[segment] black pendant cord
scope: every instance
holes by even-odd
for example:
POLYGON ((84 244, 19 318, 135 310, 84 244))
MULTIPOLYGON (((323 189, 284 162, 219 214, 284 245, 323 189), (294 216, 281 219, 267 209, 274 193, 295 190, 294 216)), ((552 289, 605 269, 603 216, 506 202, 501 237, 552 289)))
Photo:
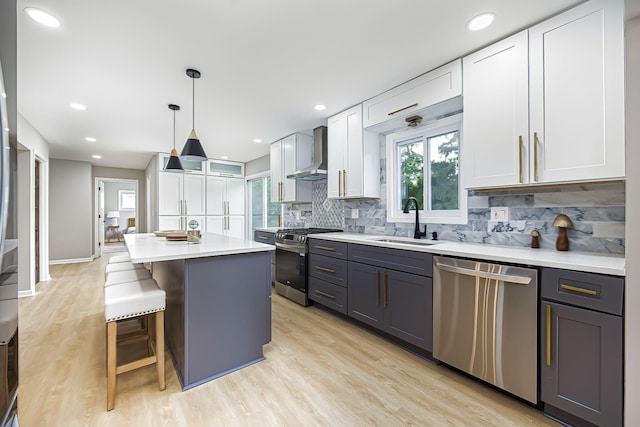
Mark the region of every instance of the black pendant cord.
POLYGON ((176 114, 175 112, 176 110, 174 108, 173 113, 173 150, 175 150, 175 142, 176 118, 175 119, 176 114))
POLYGON ((195 130, 195 77, 192 77, 192 124, 192 130, 195 130))

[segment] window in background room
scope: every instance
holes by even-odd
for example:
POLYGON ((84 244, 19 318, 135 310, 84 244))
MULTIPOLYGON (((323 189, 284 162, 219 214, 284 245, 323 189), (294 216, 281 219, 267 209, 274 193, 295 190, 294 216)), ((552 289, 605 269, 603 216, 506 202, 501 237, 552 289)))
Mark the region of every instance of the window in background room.
POLYGON ((461 137, 462 115, 458 114, 416 129, 407 130, 387 136, 387 173, 389 178, 387 184, 388 200, 393 201, 387 205, 387 222, 409 222, 414 220, 415 213, 403 214, 402 209, 408 197, 415 197, 418 202, 421 221, 429 223, 467 223, 466 194, 461 185, 459 156, 461 137))
POLYGON ((119 210, 135 210, 136 202, 135 191, 131 190, 118 190, 118 204, 119 210))
POLYGON ((269 174, 249 179, 248 178, 249 197, 250 229, 269 227, 278 227, 280 216, 282 212, 282 205, 271 202, 271 179, 269 174))

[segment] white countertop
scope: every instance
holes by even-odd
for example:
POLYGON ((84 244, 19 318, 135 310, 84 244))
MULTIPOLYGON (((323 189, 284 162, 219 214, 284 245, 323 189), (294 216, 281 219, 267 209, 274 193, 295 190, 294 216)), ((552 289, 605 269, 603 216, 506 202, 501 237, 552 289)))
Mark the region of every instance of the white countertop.
POLYGON ((167 241, 165 237, 157 237, 152 233, 144 233, 142 234, 125 234, 124 237, 132 262, 137 263, 208 257, 215 256, 267 251, 275 250, 274 246, 253 241, 234 238, 211 233, 203 233, 200 243, 195 244, 184 241, 167 241))
POLYGON ((539 266, 620 276, 625 276, 625 260, 624 256, 571 251, 562 252, 549 249, 536 249, 521 247, 486 244, 440 241, 436 244, 430 245, 423 245, 411 244, 412 238, 388 236, 344 233, 325 233, 308 235, 313 238, 343 242, 432 253, 436 255, 443 255, 473 258, 490 261, 539 266), (391 239, 409 243, 384 242, 377 241, 381 239, 391 239))
POLYGON ((266 232, 275 233, 275 232, 284 227, 256 227, 254 230, 266 232))

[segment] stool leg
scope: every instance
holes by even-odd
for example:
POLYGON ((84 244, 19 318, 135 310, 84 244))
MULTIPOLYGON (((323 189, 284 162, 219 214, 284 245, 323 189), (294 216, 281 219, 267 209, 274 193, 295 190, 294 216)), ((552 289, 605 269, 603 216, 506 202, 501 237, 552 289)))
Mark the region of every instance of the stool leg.
POLYGON ((116 383, 116 373, 117 355, 116 349, 117 343, 116 344, 117 335, 117 321, 112 321, 107 324, 107 403, 107 411, 113 410, 115 405, 116 383))
POLYGON ((159 384, 160 390, 165 390, 166 387, 165 382, 165 354, 164 331, 164 311, 158 311, 155 316, 156 346, 156 364, 158 375, 159 384))

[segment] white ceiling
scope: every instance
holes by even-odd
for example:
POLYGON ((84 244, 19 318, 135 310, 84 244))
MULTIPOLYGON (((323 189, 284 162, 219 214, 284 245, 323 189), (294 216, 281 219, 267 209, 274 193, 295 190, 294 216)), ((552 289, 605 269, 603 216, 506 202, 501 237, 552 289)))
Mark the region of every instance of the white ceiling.
POLYGON ((196 130, 209 157, 246 162, 269 153, 269 143, 297 131, 310 131, 332 115, 443 64, 544 19, 582 1, 576 0, 547 0, 525 1, 501 0, 175 0, 57 0, 18 0, 18 110, 50 144, 50 157, 84 161, 100 166, 144 169, 154 152, 168 152, 172 145, 172 113, 166 105, 174 102, 183 108, 176 115, 176 146, 180 152, 191 128, 192 81, 185 74, 186 68, 197 68, 203 76, 195 82, 196 130), (55 15, 62 23, 56 30, 32 21, 22 10, 28 6, 41 8, 55 15), (496 13, 496 20, 489 29, 472 34, 464 26, 471 17, 487 10, 496 13), (70 102, 84 103, 89 108, 83 112, 69 109, 70 102), (328 106, 320 113, 312 108, 318 102, 328 106), (86 136, 97 137, 97 142, 85 142, 86 136), (91 158, 92 153, 104 156, 100 161, 91 158), (251 142, 261 137, 263 144, 251 142))

